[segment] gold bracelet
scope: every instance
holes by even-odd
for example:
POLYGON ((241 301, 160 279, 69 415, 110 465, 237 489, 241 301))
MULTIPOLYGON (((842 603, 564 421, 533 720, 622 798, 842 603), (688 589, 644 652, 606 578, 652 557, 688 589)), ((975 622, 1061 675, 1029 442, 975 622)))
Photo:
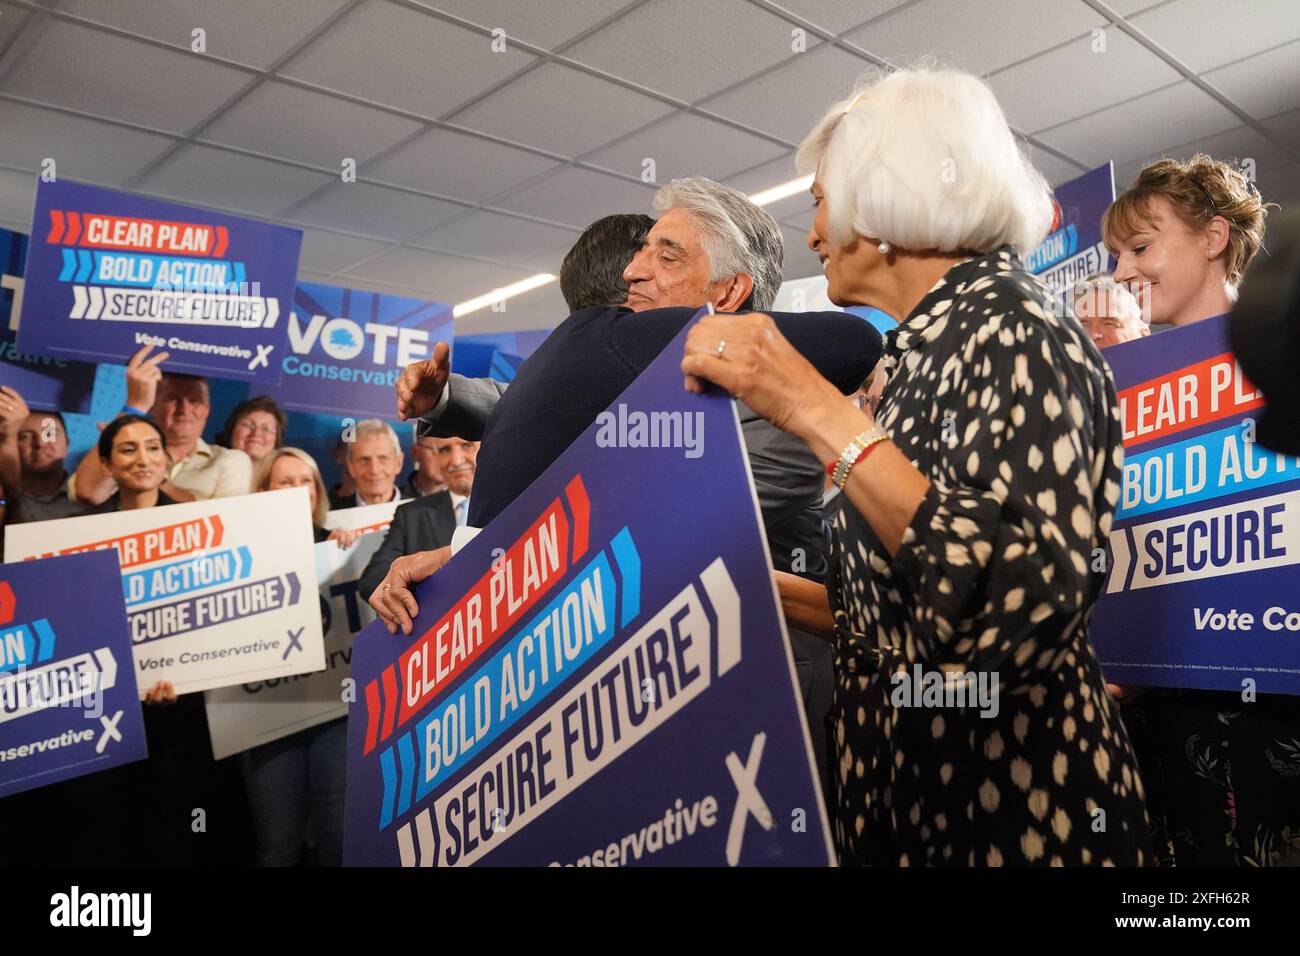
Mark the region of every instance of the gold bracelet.
POLYGON ((845 448, 837 461, 831 476, 834 484, 842 491, 852 469, 862 458, 871 447, 889 437, 879 425, 875 425, 852 440, 845 448))

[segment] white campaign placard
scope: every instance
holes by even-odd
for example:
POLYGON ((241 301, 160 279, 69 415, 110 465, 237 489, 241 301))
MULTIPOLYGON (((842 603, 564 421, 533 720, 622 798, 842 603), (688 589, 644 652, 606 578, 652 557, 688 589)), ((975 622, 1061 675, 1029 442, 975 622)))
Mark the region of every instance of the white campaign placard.
MULTIPOLYGON (((143 693, 160 680, 172 682, 178 694, 320 670, 325 666, 320 614, 316 595, 312 532, 306 488, 295 488, 244 496, 14 525, 6 531, 5 562, 114 548, 118 551, 139 689, 143 693)), ((67 582, 70 599, 75 599, 77 582, 67 582)))
POLYGON ((384 538, 383 532, 365 534, 344 551, 331 540, 315 545, 316 563, 325 646, 326 669, 311 674, 264 680, 208 691, 205 698, 213 755, 218 759, 288 736, 304 729, 347 716, 348 704, 343 695, 343 680, 349 677, 353 636, 377 616, 359 594, 356 583, 384 538))
POLYGON ((327 513, 324 527, 329 530, 360 530, 366 532, 385 530, 391 523, 396 509, 413 499, 401 499, 397 501, 333 510, 327 513))

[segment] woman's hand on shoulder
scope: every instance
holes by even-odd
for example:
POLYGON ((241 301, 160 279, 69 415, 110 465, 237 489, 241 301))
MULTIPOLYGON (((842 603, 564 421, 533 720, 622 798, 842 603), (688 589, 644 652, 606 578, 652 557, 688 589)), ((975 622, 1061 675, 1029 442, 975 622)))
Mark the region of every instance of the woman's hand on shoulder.
POLYGON ((686 374, 685 386, 689 391, 702 392, 707 382, 720 386, 774 425, 797 435, 804 434, 820 409, 830 402, 843 402, 842 395, 784 337, 770 316, 762 313, 707 315, 692 327, 686 339, 682 370, 686 374))

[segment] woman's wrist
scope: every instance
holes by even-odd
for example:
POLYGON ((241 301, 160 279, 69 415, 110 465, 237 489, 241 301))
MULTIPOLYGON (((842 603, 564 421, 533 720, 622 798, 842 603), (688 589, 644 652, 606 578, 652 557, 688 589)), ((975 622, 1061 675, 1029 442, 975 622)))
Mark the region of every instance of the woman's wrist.
POLYGON ((874 419, 836 392, 833 399, 819 401, 806 418, 798 434, 818 459, 826 463, 836 460, 851 441, 874 424, 874 419))

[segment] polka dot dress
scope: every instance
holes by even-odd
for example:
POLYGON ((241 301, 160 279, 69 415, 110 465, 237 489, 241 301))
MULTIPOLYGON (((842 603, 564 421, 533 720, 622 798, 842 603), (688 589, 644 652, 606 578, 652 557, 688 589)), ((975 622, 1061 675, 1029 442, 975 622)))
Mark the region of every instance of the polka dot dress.
POLYGON ((932 484, 893 559, 843 494, 832 519, 829 593, 837 624, 834 735, 839 760, 834 770, 835 835, 842 862, 887 865, 1144 865, 1151 857, 1141 781, 1118 708, 1107 695, 1087 632, 1104 573, 1100 556, 1119 495, 1122 454, 1116 395, 1104 362, 1073 320, 1052 316, 1049 295, 1007 248, 954 266, 885 342, 889 378, 878 413, 879 424, 932 484))

